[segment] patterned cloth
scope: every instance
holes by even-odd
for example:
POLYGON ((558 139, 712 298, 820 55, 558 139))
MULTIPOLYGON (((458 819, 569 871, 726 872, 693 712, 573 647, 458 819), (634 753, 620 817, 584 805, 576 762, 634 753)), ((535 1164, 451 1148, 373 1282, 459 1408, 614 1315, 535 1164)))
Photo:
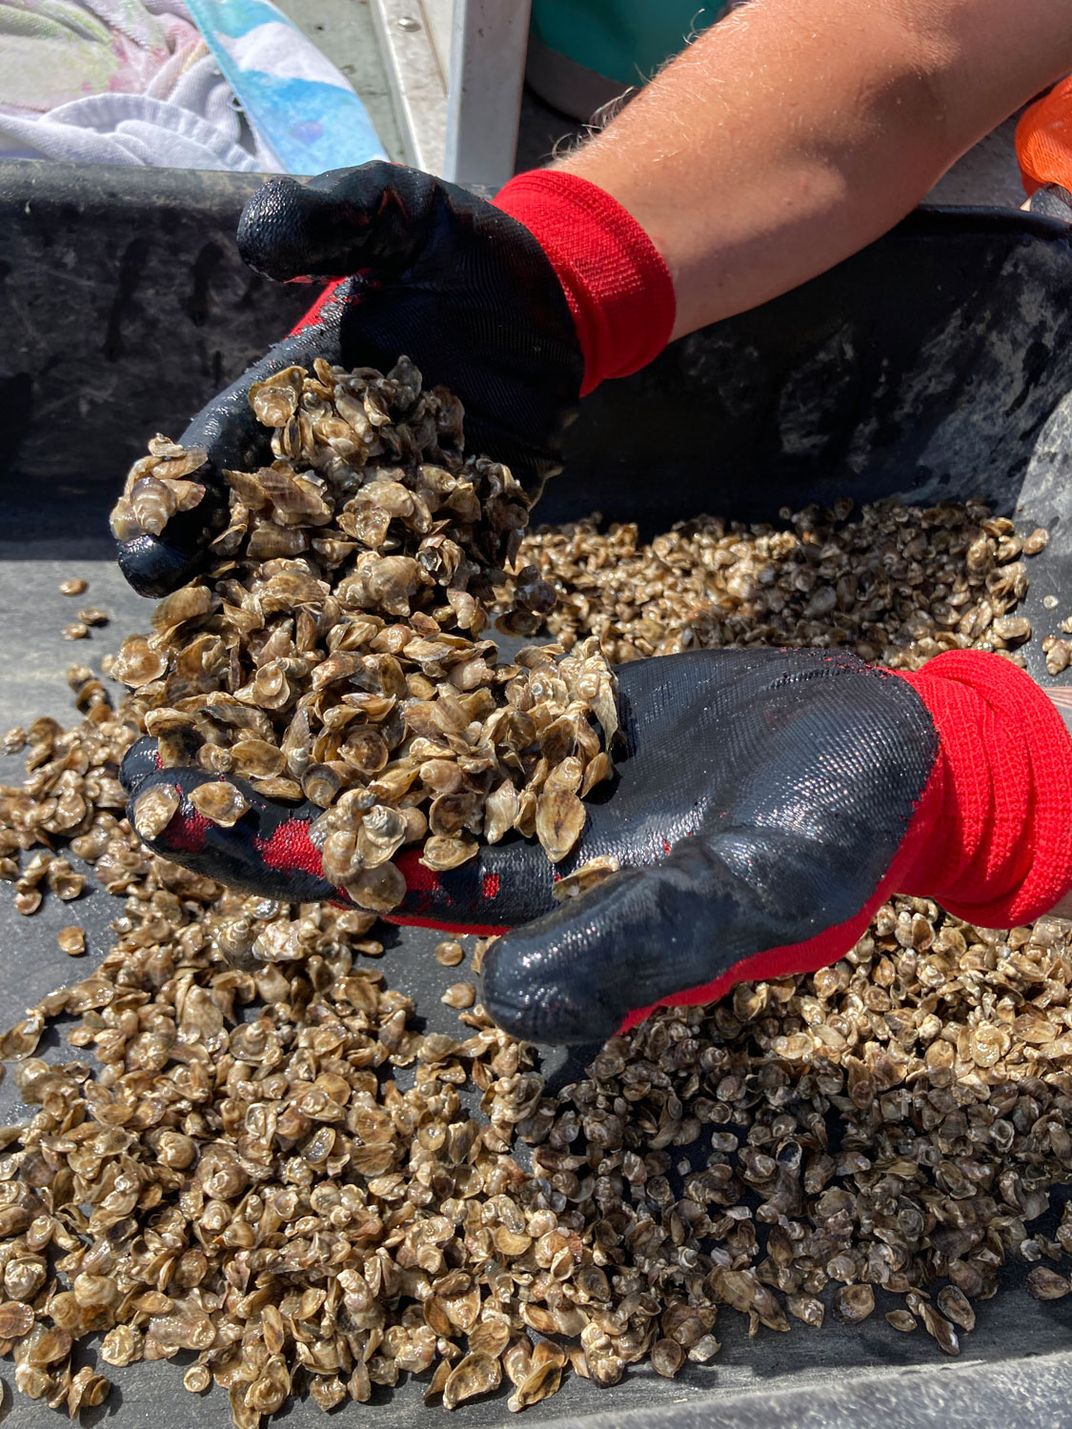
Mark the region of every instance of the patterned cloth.
POLYGON ((363 104, 347 81, 306 36, 267 0, 7 0, 0 0, 0 157, 310 174, 383 156, 382 146, 363 104))

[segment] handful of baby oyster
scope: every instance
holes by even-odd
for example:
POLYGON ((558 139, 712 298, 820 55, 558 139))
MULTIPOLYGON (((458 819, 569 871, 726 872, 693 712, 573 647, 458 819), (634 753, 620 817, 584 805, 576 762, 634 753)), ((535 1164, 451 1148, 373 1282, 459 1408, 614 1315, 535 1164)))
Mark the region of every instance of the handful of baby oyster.
MULTIPOLYGON (((390 859, 405 846, 423 845, 422 861, 434 871, 455 868, 513 829, 538 839, 555 863, 571 852, 584 826, 583 796, 613 773, 608 749, 617 728, 616 683, 595 639, 581 641, 564 658, 559 645, 534 646, 502 664, 495 641, 484 635, 493 613, 501 630, 530 634, 553 603, 553 591, 530 566, 507 577, 527 522, 530 501, 508 468, 482 455, 464 455, 461 403, 442 387, 424 392, 419 371, 404 356, 386 376, 373 369, 343 370, 317 358, 313 374, 293 366, 250 388, 250 405, 271 436, 272 462, 253 471, 224 471, 230 498, 229 523, 209 541, 206 571, 156 605, 152 634, 126 640, 111 672, 133 691, 132 704, 168 767, 193 765, 220 777, 192 796, 202 814, 226 826, 239 821, 249 804, 227 776, 238 776, 270 799, 317 804, 324 812, 311 827, 326 873, 362 906, 388 912, 401 901, 406 883, 390 859)), ((117 540, 147 531, 160 536, 173 514, 194 509, 204 494, 198 475, 206 456, 157 437, 132 469, 111 521, 117 540)), ((133 816, 140 833, 151 838, 165 814, 157 799, 133 816)))

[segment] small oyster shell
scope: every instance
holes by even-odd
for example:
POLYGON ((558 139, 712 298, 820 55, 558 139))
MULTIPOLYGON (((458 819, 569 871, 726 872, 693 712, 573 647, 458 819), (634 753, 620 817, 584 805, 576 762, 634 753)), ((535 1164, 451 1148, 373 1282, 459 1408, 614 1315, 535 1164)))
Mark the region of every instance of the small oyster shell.
POLYGON ((135 829, 142 838, 151 841, 157 839, 164 831, 181 806, 182 801, 179 792, 172 784, 157 784, 139 793, 133 802, 132 815, 135 829))
POLYGON ((249 801, 241 791, 228 781, 211 781, 199 785, 190 791, 187 797, 195 809, 213 823, 226 828, 232 827, 250 808, 249 801))

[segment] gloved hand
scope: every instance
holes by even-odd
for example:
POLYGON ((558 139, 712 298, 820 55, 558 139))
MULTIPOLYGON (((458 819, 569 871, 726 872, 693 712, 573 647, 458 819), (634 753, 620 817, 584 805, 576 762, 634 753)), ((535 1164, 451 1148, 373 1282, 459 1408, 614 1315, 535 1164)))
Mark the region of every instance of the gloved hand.
POLYGON ((279 281, 337 278, 293 332, 201 411, 179 439, 182 445, 208 452, 194 478, 207 488, 200 505, 171 519, 161 536, 142 535, 118 545, 119 564, 129 582, 143 595, 163 596, 197 570, 206 534, 222 525, 227 496, 219 473, 226 468, 249 469, 269 459, 269 436, 250 411, 247 393, 252 383, 295 363, 310 368, 316 355, 341 366, 390 368, 402 353, 414 360, 428 386, 446 384, 464 404, 467 449, 504 461, 533 496, 558 467, 561 437, 578 397, 606 377, 624 375, 649 362, 665 345, 674 321, 674 290, 666 266, 644 231, 613 199, 585 180, 547 169, 514 178, 492 204, 421 172, 377 161, 304 181, 274 178, 248 203, 239 223, 239 251, 253 268, 279 281))
MULTIPOLYGON (((844 652, 763 650, 696 651, 630 664, 619 670, 623 750, 615 782, 587 800, 588 822, 576 852, 555 871, 539 846, 514 837, 450 873, 432 874, 412 851, 401 861, 410 889, 393 921, 481 932, 516 928, 489 950, 483 968, 483 1000, 496 1022, 522 1038, 549 1043, 590 1043, 638 1022, 657 1004, 716 1000, 740 980, 769 978, 817 968, 837 959, 858 940, 878 905, 894 891, 930 896, 969 921, 1001 928, 1026 921, 1053 907, 1072 884, 1072 741, 1050 700, 1023 672, 997 656, 962 651, 941 655, 913 676, 869 667, 844 652), (582 896, 555 906, 553 879, 598 855, 616 856, 622 869, 582 896)), ((311 810, 281 810, 250 792, 251 811, 230 831, 208 824, 186 800, 152 847, 165 856, 230 884, 283 900, 340 897, 321 877, 319 855, 307 836, 311 810)), ((132 791, 165 781, 185 792, 208 776, 189 770, 153 772, 153 751, 143 743, 129 755, 120 776, 132 791)))

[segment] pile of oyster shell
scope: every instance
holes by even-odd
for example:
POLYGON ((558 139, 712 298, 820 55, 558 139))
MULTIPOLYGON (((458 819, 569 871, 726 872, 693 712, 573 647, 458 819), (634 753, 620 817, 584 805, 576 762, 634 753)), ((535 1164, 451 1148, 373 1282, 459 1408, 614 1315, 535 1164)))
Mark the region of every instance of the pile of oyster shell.
MULTIPOLYGON (((529 499, 508 468, 483 456, 464 455, 461 404, 442 388, 424 392, 419 371, 404 357, 386 376, 370 368, 347 372, 318 358, 313 373, 290 366, 250 389, 252 410, 271 435, 272 462, 251 471, 225 470, 230 519, 210 537, 204 572, 156 606, 152 634, 127 639, 110 671, 133 691, 133 708, 158 743, 165 767, 194 765, 218 777, 193 795, 200 812, 223 826, 234 825, 250 807, 233 775, 273 800, 310 801, 326 812, 312 825, 328 877, 365 907, 387 912, 401 900, 405 881, 390 861, 402 848, 421 845, 423 863, 440 872, 458 866, 512 830, 537 838, 556 863, 571 852, 585 823, 583 796, 613 773, 608 749, 617 727, 614 677, 595 640, 580 642, 566 658, 556 645, 528 648, 507 662, 485 632, 496 608, 507 631, 533 629, 555 597, 532 567, 511 573, 512 608, 504 608, 508 578, 528 517, 529 499)), ((156 438, 133 468, 111 518, 116 539, 165 534, 168 521, 205 500, 205 454, 156 438)), ((179 798, 157 789, 133 810, 139 832, 151 838, 167 825, 179 798)))

